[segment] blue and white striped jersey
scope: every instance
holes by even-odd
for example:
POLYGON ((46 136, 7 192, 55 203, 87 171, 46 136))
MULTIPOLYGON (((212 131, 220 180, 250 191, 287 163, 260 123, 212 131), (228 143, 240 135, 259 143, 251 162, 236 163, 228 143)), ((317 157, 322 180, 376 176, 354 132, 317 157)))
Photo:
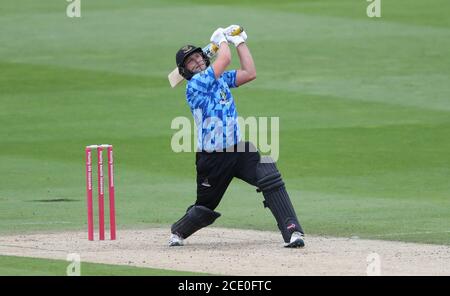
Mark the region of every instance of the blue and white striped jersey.
POLYGON ((225 149, 236 144, 240 141, 240 131, 237 119, 237 113, 233 97, 231 93, 230 88, 236 87, 236 70, 228 71, 224 72, 218 79, 215 78, 212 66, 210 66, 205 70, 196 74, 188 81, 186 88, 186 98, 192 112, 196 126, 197 134, 197 148, 200 152, 201 150, 210 151, 216 151, 225 149))

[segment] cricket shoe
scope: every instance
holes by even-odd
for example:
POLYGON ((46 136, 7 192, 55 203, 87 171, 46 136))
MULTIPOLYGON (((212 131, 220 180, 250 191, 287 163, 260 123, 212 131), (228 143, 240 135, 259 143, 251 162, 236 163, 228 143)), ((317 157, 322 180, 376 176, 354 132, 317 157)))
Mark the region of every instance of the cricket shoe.
POLYGON ((183 238, 182 238, 176 234, 171 234, 169 241, 169 246, 182 246, 184 245, 183 238))
POLYGON ((304 237, 305 236, 301 233, 296 231, 297 232, 293 232, 290 239, 290 242, 285 244, 284 246, 287 248, 301 248, 305 246, 304 237))

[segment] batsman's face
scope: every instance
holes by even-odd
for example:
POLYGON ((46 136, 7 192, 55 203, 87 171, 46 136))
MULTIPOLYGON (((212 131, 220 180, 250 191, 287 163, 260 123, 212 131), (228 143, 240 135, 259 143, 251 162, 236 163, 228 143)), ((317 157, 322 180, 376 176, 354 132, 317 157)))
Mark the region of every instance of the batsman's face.
POLYGON ((187 58, 185 64, 187 69, 192 72, 195 73, 196 73, 200 72, 206 69, 206 64, 201 54, 196 52, 197 53, 194 53, 187 58))

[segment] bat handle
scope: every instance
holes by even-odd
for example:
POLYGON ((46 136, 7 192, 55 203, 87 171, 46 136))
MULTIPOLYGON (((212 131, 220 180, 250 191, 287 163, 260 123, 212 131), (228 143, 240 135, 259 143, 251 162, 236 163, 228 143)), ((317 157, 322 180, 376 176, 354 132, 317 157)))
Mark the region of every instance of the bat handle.
POLYGON ((212 43, 211 45, 211 49, 213 56, 216 52, 217 54, 217 52, 219 48, 217 45, 212 43))
POLYGON ((239 26, 239 27, 235 29, 228 33, 228 32, 226 33, 227 35, 236 36, 240 34, 244 31, 244 28, 241 26, 239 26))

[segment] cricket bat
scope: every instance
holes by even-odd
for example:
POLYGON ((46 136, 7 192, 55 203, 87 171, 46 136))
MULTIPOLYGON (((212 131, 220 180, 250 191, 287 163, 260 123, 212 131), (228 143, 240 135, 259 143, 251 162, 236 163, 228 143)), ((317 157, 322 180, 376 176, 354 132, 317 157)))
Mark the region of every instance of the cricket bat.
MULTIPOLYGON (((179 74, 178 67, 177 67, 168 75, 168 79, 171 86, 173 88, 178 85, 178 84, 184 80, 184 78, 179 74)), ((216 55, 219 48, 215 45, 215 44, 211 43, 202 48, 203 52, 210 58, 214 57, 216 55)), ((239 27, 231 31, 224 33, 227 35, 235 36, 238 35, 244 31, 243 27, 239 25, 239 27)))

